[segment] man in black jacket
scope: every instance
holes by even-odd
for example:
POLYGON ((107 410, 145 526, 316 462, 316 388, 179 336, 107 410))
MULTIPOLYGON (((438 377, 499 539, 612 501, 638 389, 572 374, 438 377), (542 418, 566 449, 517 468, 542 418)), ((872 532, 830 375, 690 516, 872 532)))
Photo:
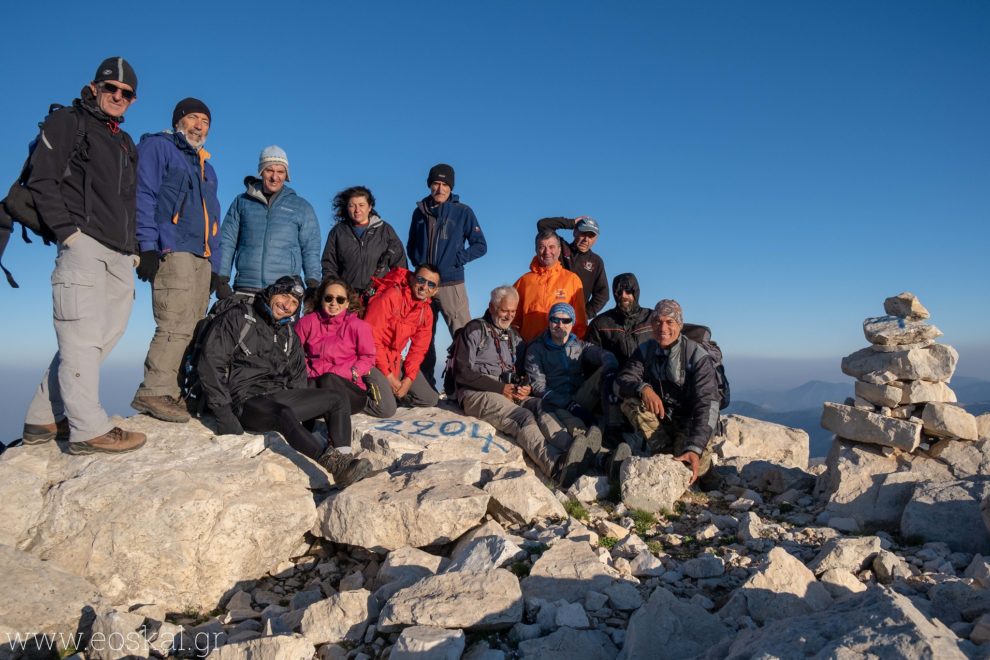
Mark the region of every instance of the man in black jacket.
POLYGON ((129 135, 120 128, 125 112, 136 99, 137 78, 132 66, 119 56, 102 61, 93 78, 70 107, 56 111, 46 119, 30 161, 27 183, 41 220, 58 240, 58 254, 52 278, 54 326, 59 347, 27 410, 23 434, 24 444, 69 439, 69 453, 124 452, 139 448, 146 442, 145 434, 123 430, 112 423, 99 401, 99 368, 124 333, 134 299, 134 268, 137 264, 136 215, 136 149, 129 135))
MULTIPOLYGON (((710 467, 709 442, 718 425, 720 400, 714 362, 703 347, 680 333, 684 325, 681 307, 675 300, 665 300, 658 302, 652 317, 654 339, 642 344, 619 372, 615 380, 615 390, 623 398, 622 411, 644 439, 646 454, 673 453, 675 459, 691 467, 693 482, 710 467)), ((613 455, 613 465, 631 456, 632 449, 623 443, 613 455)))
POLYGON ((284 276, 257 294, 252 302, 242 301, 218 315, 207 329, 197 368, 207 403, 217 422, 218 434, 241 434, 246 430, 256 433, 278 431, 293 448, 320 464, 333 476, 336 484, 342 488, 368 475, 373 467, 367 459, 356 459, 350 454, 351 432, 349 402, 344 394, 336 390, 308 387, 303 349, 290 323, 303 298, 304 288, 296 278, 284 276), (325 450, 322 440, 307 430, 302 423, 322 416, 327 426, 330 444, 325 450))
POLYGON ((653 337, 651 322, 652 310, 642 308, 639 303, 640 289, 636 276, 631 273, 623 273, 613 279, 612 292, 616 302, 615 307, 599 315, 590 324, 584 340, 598 345, 610 352, 617 358, 621 369, 639 346, 653 337))
POLYGON ((540 219, 537 224, 538 232, 561 229, 573 229, 574 239, 561 254, 561 261, 566 269, 578 275, 581 280, 585 295, 585 309, 588 322, 596 316, 609 300, 608 284, 603 259, 591 249, 598 239, 600 231, 597 221, 587 216, 581 216, 577 218, 553 217, 540 219))

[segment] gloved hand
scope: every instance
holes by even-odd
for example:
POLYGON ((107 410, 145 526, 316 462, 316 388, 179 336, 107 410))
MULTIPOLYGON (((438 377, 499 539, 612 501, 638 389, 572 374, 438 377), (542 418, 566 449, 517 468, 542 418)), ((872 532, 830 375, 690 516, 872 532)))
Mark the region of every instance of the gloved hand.
POLYGON ((223 300, 233 295, 233 292, 229 285, 229 278, 221 276, 216 273, 211 273, 210 292, 216 294, 217 300, 223 300))
MULTIPOLYGON (((304 301, 315 301, 320 282, 314 279, 308 279, 305 281, 306 287, 304 294, 304 301)), ((315 309, 320 307, 314 304, 315 309)))
POLYGON ((217 422, 217 435, 224 435, 231 434, 238 435, 243 434, 244 430, 241 424, 229 406, 223 406, 213 411, 217 422))
POLYGON ((157 250, 151 250, 149 251, 141 251, 139 259, 139 263, 137 267, 137 276, 142 281, 149 282, 153 282, 157 274, 160 264, 160 258, 157 250))
POLYGON ((594 416, 591 411, 588 410, 576 402, 572 402, 567 408, 568 412, 582 420, 586 426, 592 425, 594 421, 594 416))

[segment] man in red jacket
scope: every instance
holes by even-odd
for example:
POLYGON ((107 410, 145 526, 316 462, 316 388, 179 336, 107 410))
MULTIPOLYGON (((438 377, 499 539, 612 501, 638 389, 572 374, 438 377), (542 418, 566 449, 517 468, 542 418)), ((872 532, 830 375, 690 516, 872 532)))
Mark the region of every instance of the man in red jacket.
POLYGON ((433 314, 430 302, 437 292, 440 280, 439 270, 433 264, 422 264, 413 272, 395 268, 386 279, 399 276, 399 282, 372 296, 364 320, 371 325, 376 347, 376 369, 372 371, 372 381, 378 380, 379 371, 386 382, 378 384, 383 398, 392 397, 401 405, 429 407, 438 404, 438 394, 430 385, 420 368, 432 340, 433 314), (408 344, 409 349, 403 362, 402 354, 408 344))

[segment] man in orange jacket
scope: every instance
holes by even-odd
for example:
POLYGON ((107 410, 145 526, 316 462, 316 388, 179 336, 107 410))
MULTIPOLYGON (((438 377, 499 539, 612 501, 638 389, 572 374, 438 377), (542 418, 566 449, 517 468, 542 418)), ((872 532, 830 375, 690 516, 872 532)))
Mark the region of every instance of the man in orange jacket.
POLYGON ((440 277, 437 267, 430 264, 421 264, 413 273, 397 267, 385 279, 398 279, 398 282, 373 296, 370 300, 364 320, 371 326, 376 348, 375 367, 369 378, 376 385, 383 399, 392 398, 396 401, 382 407, 394 409, 396 404, 428 407, 437 405, 439 395, 430 385, 420 368, 432 339, 433 313, 430 304, 438 289, 440 277), (409 349, 404 362, 401 356, 408 343, 409 349))
POLYGON ((519 294, 519 304, 513 326, 528 343, 546 330, 549 310, 555 304, 563 302, 569 304, 575 309, 576 317, 573 332, 578 338, 583 338, 587 325, 584 301, 585 297, 582 282, 578 276, 564 268, 560 261, 562 246, 561 238, 552 230, 540 231, 536 238, 536 255, 530 264, 530 271, 519 278, 514 285, 519 294))

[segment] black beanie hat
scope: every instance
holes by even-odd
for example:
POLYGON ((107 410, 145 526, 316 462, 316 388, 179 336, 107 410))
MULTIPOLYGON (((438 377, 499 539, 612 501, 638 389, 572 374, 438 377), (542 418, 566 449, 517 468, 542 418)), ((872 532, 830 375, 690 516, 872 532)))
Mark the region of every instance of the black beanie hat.
POLYGON ((94 76, 93 82, 113 81, 128 85, 137 93, 138 82, 136 74, 130 64, 124 59, 118 56, 105 59, 98 67, 94 76))
POLYGON ((176 126, 181 118, 190 113, 201 113, 206 115, 208 119, 212 122, 211 114, 209 109, 204 102, 194 98, 188 97, 177 103, 173 112, 172 119, 172 127, 176 126))
POLYGON ((427 186, 431 185, 435 181, 439 181, 447 184, 452 190, 454 187, 455 176, 453 167, 447 164, 442 163, 434 166, 430 169, 427 180, 427 186))

